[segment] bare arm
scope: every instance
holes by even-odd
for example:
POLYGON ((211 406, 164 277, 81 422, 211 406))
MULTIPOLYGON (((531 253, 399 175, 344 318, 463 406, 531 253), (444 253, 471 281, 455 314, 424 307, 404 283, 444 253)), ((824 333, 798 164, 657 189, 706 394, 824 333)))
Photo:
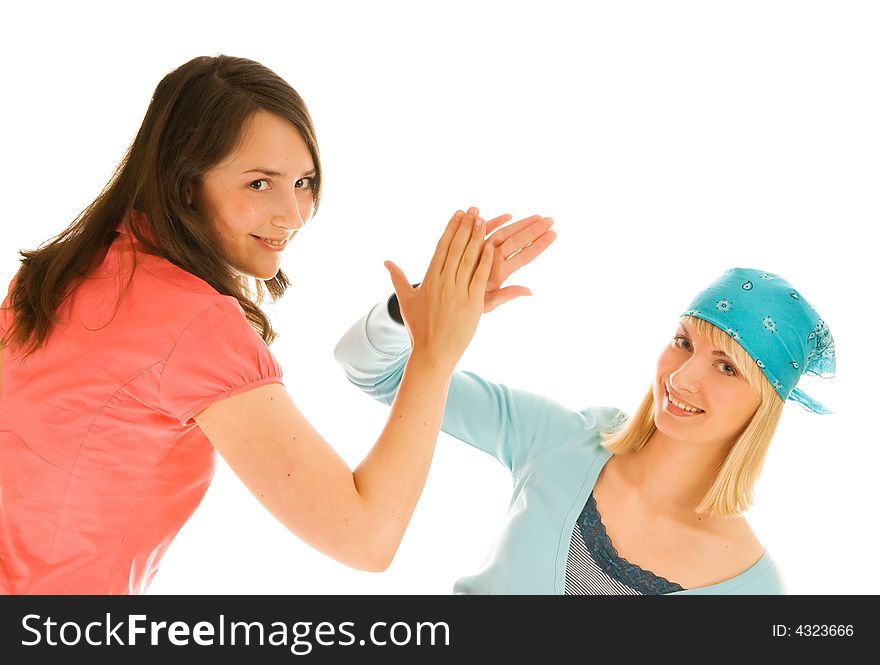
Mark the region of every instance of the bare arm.
POLYGON ((478 212, 473 209, 466 215, 459 212, 454 216, 441 239, 423 283, 414 290, 398 267, 388 264, 414 347, 384 430, 361 463, 353 472, 299 411, 282 384, 265 385, 215 403, 196 416, 197 423, 248 488, 289 530, 323 553, 351 567, 376 571, 384 570, 393 559, 424 486, 442 420, 449 383, 454 367, 473 335, 482 312, 486 284, 492 264, 492 251, 483 251, 484 229, 476 223, 478 212))
POLYGON ((397 399, 378 441, 354 472, 303 416, 282 384, 270 384, 229 398, 205 410, 197 419, 209 439, 253 494, 288 529, 316 549, 351 567, 378 571, 387 568, 404 534, 427 475, 445 404, 449 375, 412 358, 407 366, 397 399))

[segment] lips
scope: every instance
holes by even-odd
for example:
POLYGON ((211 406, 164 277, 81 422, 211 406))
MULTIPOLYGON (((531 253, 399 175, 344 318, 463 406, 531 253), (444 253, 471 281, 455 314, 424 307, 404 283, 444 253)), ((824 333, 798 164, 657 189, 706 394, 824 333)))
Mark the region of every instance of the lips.
POLYGON ((689 416, 697 416, 706 412, 678 398, 671 395, 667 388, 664 403, 664 404, 669 412, 675 415, 684 417, 689 416))
POLYGON ((293 235, 282 238, 271 238, 252 235, 253 237, 260 242, 263 246, 271 251, 277 252, 283 250, 289 242, 293 235))

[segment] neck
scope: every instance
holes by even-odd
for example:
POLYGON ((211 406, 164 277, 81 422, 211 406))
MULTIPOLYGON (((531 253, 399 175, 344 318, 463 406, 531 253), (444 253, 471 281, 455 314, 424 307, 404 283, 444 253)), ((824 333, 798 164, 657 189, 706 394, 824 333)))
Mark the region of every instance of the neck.
POLYGON ((618 466, 628 485, 636 489, 640 501, 653 512, 690 518, 696 517, 695 511, 714 481, 715 477, 729 450, 729 443, 717 444, 702 444, 675 440, 656 430, 643 448, 636 452, 616 457, 618 466))

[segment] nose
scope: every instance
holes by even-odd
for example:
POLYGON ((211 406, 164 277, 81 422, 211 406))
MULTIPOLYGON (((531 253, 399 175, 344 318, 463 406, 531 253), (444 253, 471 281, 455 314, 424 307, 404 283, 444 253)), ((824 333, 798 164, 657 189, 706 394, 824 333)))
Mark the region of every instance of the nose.
POLYGON ((688 393, 695 394, 699 392, 702 383, 701 370, 695 362, 693 362, 694 358, 690 357, 680 366, 669 374, 669 381, 673 390, 679 393, 688 393))
POLYGON ((303 227, 307 221, 311 218, 313 210, 313 198, 310 190, 302 189, 294 189, 291 193, 286 196, 280 209, 272 221, 273 225, 288 229, 297 230, 303 227))

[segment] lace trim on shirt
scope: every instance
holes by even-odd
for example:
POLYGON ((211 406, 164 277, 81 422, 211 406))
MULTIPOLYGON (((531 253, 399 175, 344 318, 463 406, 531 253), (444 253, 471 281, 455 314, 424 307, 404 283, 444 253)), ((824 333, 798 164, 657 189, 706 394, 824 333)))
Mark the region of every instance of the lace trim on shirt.
POLYGON ((578 525, 585 545, 598 565, 611 577, 644 594, 663 594, 685 590, 682 586, 641 568, 620 557, 610 540, 603 524, 594 499, 591 493, 578 520, 578 525))

